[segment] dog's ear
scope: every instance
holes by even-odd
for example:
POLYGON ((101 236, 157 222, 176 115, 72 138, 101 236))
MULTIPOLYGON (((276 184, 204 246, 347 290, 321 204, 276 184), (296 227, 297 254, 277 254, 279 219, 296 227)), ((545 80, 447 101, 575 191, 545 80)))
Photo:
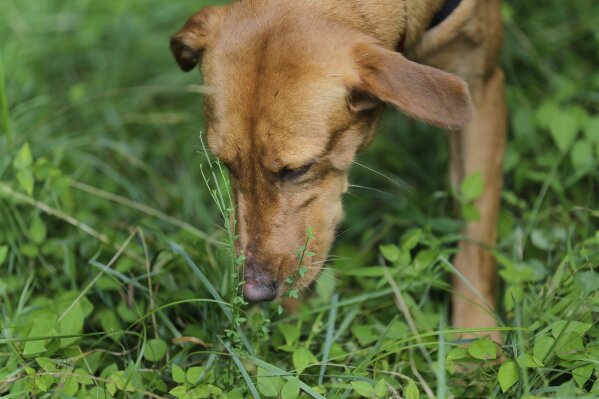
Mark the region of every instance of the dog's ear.
POLYGON ((377 105, 376 99, 391 104, 410 116, 440 127, 453 130, 462 128, 470 121, 472 114, 472 105, 469 92, 465 82, 452 74, 427 66, 410 61, 401 54, 374 44, 365 44, 357 46, 354 50, 358 69, 359 82, 352 85, 348 99, 349 106, 355 113, 373 108, 377 105))
POLYGON ((223 22, 225 13, 223 7, 206 7, 195 14, 191 16, 181 30, 172 37, 170 43, 171 50, 178 64, 183 71, 187 72, 196 67, 200 60, 203 50, 211 43, 223 22))

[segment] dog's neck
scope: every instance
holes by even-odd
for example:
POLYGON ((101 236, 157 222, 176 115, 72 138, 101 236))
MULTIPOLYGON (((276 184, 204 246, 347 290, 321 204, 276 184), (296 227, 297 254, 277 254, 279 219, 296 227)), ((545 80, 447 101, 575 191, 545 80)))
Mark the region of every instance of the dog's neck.
POLYGON ((401 43, 403 47, 408 47, 417 42, 422 33, 428 28, 435 15, 443 5, 445 0, 424 1, 420 0, 356 0, 352 1, 342 0, 303 0, 303 2, 295 2, 307 4, 317 9, 321 15, 329 15, 337 21, 341 21, 353 28, 375 37, 389 48, 397 48, 401 43))

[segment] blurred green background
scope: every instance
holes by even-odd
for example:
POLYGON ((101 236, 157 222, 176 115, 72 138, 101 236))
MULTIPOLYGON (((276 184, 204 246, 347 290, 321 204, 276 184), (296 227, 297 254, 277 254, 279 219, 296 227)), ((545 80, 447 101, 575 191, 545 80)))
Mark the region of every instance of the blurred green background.
MULTIPOLYGON (((66 376, 42 382, 38 357, 70 359, 69 368, 78 369, 77 350, 92 353, 85 375, 106 376, 117 371, 140 382, 131 392, 114 382, 117 398, 144 394, 142 390, 164 393, 178 384, 192 390, 171 374, 174 365, 202 364, 211 374, 210 385, 236 395, 249 395, 243 373, 236 375, 230 360, 212 357, 224 350, 216 336, 239 340, 223 332, 229 322, 208 303, 184 304, 162 311, 159 326, 152 335, 149 311, 160 305, 208 297, 206 289, 171 249, 171 241, 181 245, 226 298, 232 293, 226 246, 213 244, 224 239, 222 219, 201 174, 200 165, 208 165, 199 140, 203 128, 199 73, 181 74, 170 54, 167 39, 200 7, 217 2, 183 0, 168 2, 152 0, 0 0, 0 304, 2 311, 0 349, 0 393, 44 392, 64 386, 66 376), (172 344, 171 337, 198 336, 212 344, 203 354, 172 344), (40 337, 40 331, 81 336, 73 342, 47 338, 44 348, 27 348, 25 337, 40 337), (141 231, 115 265, 116 274, 106 272, 106 265, 136 226, 141 231), (73 326, 54 325, 58 315, 70 314, 69 303, 83 304, 73 326), (168 358, 143 357, 148 337, 160 350, 169 341, 168 358), (124 330, 126 337, 80 335, 124 330), (51 320, 36 330, 35 319, 41 315, 51 320), (149 276, 155 289, 142 290, 149 276), (155 373, 142 374, 142 358, 144 364, 155 373), (105 351, 122 351, 121 355, 108 356, 105 351)), ((471 371, 463 384, 447 383, 447 389, 472 395, 519 397, 526 394, 584 395, 597 387, 597 326, 599 182, 599 17, 596 0, 504 1, 506 36, 502 64, 507 74, 510 126, 497 254, 500 274, 499 314, 506 326, 525 326, 525 333, 506 332, 503 360, 536 350, 535 342, 564 319, 587 323, 578 330, 583 354, 576 358, 552 357, 542 372, 536 369, 504 393, 494 364, 471 371), (583 369, 585 377, 574 377, 573 370, 583 369)), ((360 276, 359 270, 383 262, 379 245, 401 245, 416 230, 422 237, 405 265, 396 265, 421 331, 437 331, 448 316, 448 270, 437 261, 420 270, 414 263, 421 248, 450 260, 461 230, 447 178, 448 153, 445 133, 388 111, 374 144, 360 156, 352 174, 352 188, 344 199, 347 216, 334 251, 333 269, 314 290, 321 294, 305 305, 308 316, 291 320, 301 337, 292 341, 320 356, 327 345, 325 331, 314 327, 326 319, 333 290, 344 299, 387 290, 384 276, 360 276)), ((380 334, 396 318, 392 295, 382 296, 376 304, 368 297, 339 309, 339 319, 350 320, 336 342, 344 373, 375 383, 380 378, 371 360, 354 369, 356 359, 340 355, 376 344, 351 327, 352 319, 380 334)), ((251 343, 266 360, 284 369, 299 369, 290 352, 274 352, 286 337, 280 322, 265 309, 244 308, 251 343)), ((306 380, 332 396, 365 395, 345 379, 318 381, 317 366, 306 380)), ((394 348, 384 369, 410 374, 416 390, 427 391, 394 348)), ((422 356, 422 372, 436 391, 447 392, 436 368, 422 356)), ((410 384, 398 377, 394 386, 405 393, 410 384)), ((76 379, 79 398, 88 385, 76 379)), ((255 368, 247 367, 255 382, 255 368)))

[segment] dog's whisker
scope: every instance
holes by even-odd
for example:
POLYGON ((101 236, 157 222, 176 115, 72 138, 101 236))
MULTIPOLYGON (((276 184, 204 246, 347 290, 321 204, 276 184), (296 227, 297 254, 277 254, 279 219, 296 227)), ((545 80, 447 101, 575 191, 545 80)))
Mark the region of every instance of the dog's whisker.
POLYGON ((354 228, 352 227, 348 227, 348 228, 344 230, 339 232, 335 235, 335 239, 337 239, 343 235, 344 234, 348 232, 354 228))
POLYGON ((413 195, 413 189, 408 183, 401 179, 397 177, 393 178, 369 166, 358 161, 354 160, 352 163, 359 166, 380 176, 384 178, 401 190, 406 192, 413 195))
POLYGON ((360 185, 350 184, 349 187, 361 189, 376 192, 385 196, 393 198, 394 197, 391 193, 370 187, 360 185))
MULTIPOLYGON (((306 267, 311 268, 317 268, 317 266, 314 265, 319 265, 324 264, 329 261, 318 261, 320 262, 316 262, 312 263, 312 265, 306 267)), ((322 268, 318 267, 319 269, 325 270, 325 268, 322 268)), ((327 268, 330 269, 332 268, 327 268)))

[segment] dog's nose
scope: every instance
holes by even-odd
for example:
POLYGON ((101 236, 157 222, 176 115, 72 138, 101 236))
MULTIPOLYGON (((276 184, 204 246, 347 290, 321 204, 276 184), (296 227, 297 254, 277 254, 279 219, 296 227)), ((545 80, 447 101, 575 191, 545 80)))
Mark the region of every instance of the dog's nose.
POLYGON ((251 261, 246 263, 245 272, 245 283, 243 289, 243 295, 245 299, 251 302, 271 301, 275 299, 278 294, 278 282, 274 279, 269 271, 264 267, 260 266, 251 261))
POLYGON ((278 293, 278 284, 273 280, 266 282, 255 282, 250 280, 246 280, 243 290, 244 298, 250 302, 254 302, 271 301, 275 299, 278 293))

